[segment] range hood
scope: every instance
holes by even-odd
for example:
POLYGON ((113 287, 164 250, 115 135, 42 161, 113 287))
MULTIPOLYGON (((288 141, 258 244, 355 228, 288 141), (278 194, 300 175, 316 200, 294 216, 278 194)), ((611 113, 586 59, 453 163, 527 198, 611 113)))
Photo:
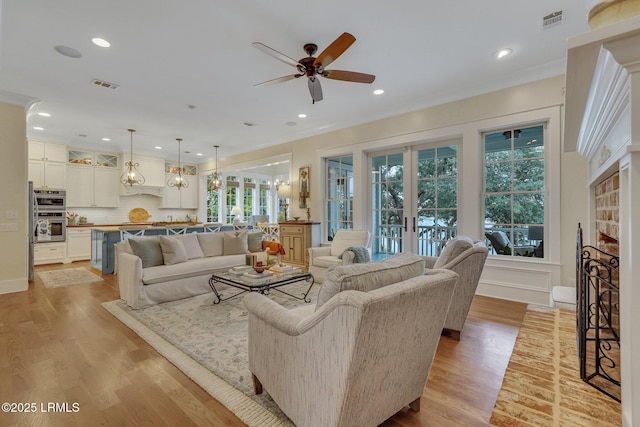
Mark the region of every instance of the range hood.
POLYGON ((121 185, 120 195, 123 196, 146 195, 150 195, 160 197, 164 197, 164 186, 140 185, 135 185, 131 186, 127 185, 121 185))

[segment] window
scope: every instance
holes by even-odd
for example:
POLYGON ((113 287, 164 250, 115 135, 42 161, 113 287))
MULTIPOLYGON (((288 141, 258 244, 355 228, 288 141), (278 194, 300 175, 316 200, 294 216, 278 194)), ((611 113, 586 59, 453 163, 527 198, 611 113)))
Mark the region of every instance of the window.
POLYGON ((226 200, 225 211, 225 215, 226 223, 232 224, 234 217, 231 213, 232 208, 238 205, 240 197, 240 184, 236 176, 227 176, 226 200))
POLYGON ((260 179, 259 182, 258 203, 257 212, 258 215, 268 215, 270 210, 270 201, 271 187, 268 180, 260 179))
POLYGON ((540 257, 544 257, 543 246, 545 207, 544 193, 545 183, 544 147, 544 127, 540 125, 521 129, 510 129, 484 135, 485 167, 484 185, 485 189, 484 205, 485 211, 485 235, 491 248, 491 253, 502 255, 540 257))
POLYGON ((326 175, 327 179, 325 205, 327 214, 326 219, 326 229, 328 241, 332 239, 338 229, 349 229, 353 228, 353 214, 352 210, 353 196, 353 160, 352 156, 333 157, 326 159, 326 175))
POLYGON ((209 184, 212 178, 210 174, 207 178, 207 199, 206 203, 207 209, 206 216, 207 214, 207 222, 220 222, 220 190, 214 191, 209 184))
POLYGON ((244 177, 243 198, 243 214, 245 219, 249 218, 253 215, 254 199, 254 195, 256 192, 256 188, 255 179, 244 177))
POLYGON ((207 221, 229 223, 233 222, 233 217, 230 212, 234 206, 240 206, 242 210, 243 221, 249 221, 252 215, 272 215, 271 211, 273 204, 272 198, 273 191, 270 184, 270 177, 258 175, 249 176, 236 174, 235 176, 225 176, 226 190, 213 191, 209 184, 212 177, 212 175, 207 176, 207 221))

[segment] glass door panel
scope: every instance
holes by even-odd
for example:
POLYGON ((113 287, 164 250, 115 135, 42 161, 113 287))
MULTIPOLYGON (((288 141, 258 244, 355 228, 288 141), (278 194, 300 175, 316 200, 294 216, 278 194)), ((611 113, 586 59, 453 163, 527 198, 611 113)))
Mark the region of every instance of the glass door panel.
POLYGON ((371 157, 371 172, 372 230, 373 237, 372 254, 373 260, 379 260, 403 251, 405 244, 405 229, 404 200, 405 196, 404 187, 404 158, 403 153, 388 154, 371 157))
POLYGON ((438 256, 447 241, 457 234, 457 157, 456 146, 445 146, 436 148, 420 149, 415 152, 413 165, 418 170, 410 175, 415 176, 415 192, 411 200, 412 205, 416 213, 411 219, 410 231, 413 235, 416 253, 421 255, 438 256))

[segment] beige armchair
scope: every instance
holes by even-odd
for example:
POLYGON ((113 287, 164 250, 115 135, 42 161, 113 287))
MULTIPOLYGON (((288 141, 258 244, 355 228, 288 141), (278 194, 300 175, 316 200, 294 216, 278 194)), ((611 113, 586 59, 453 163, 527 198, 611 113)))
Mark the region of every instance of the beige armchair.
POLYGON ((443 269, 424 274, 424 260, 418 255, 404 254, 381 262, 357 264, 337 267, 329 273, 321 291, 338 292, 334 295, 324 295, 325 303, 316 307, 308 305, 288 310, 260 293, 250 293, 243 299, 249 315, 249 368, 253 375, 256 394, 260 394, 264 388, 287 416, 299 427, 334 426, 373 426, 378 425, 408 405, 413 411, 420 411, 420 402, 439 341, 441 331, 458 274, 443 269))
POLYGON ((459 339, 478 285, 479 280, 489 251, 483 241, 475 241, 466 236, 458 236, 448 242, 439 257, 424 256, 427 269, 446 269, 456 272, 460 277, 453 295, 447 318, 444 324, 442 334, 457 340, 459 339))
POLYGON ((330 246, 309 248, 309 271, 314 277, 316 283, 323 283, 329 269, 342 265, 352 264, 356 254, 350 251, 344 251, 350 247, 363 247, 367 249, 370 256, 372 242, 371 233, 365 230, 352 230, 340 229, 335 234, 330 246))

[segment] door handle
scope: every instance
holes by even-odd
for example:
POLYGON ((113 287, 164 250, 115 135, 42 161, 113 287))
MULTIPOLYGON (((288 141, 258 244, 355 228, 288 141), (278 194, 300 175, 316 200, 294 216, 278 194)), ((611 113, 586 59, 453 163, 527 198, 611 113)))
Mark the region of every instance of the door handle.
POLYGON ((407 217, 404 217, 404 230, 406 234, 407 231, 407 217))
POLYGON ((412 231, 415 232, 416 232, 416 219, 417 218, 413 217, 412 226, 412 231))

